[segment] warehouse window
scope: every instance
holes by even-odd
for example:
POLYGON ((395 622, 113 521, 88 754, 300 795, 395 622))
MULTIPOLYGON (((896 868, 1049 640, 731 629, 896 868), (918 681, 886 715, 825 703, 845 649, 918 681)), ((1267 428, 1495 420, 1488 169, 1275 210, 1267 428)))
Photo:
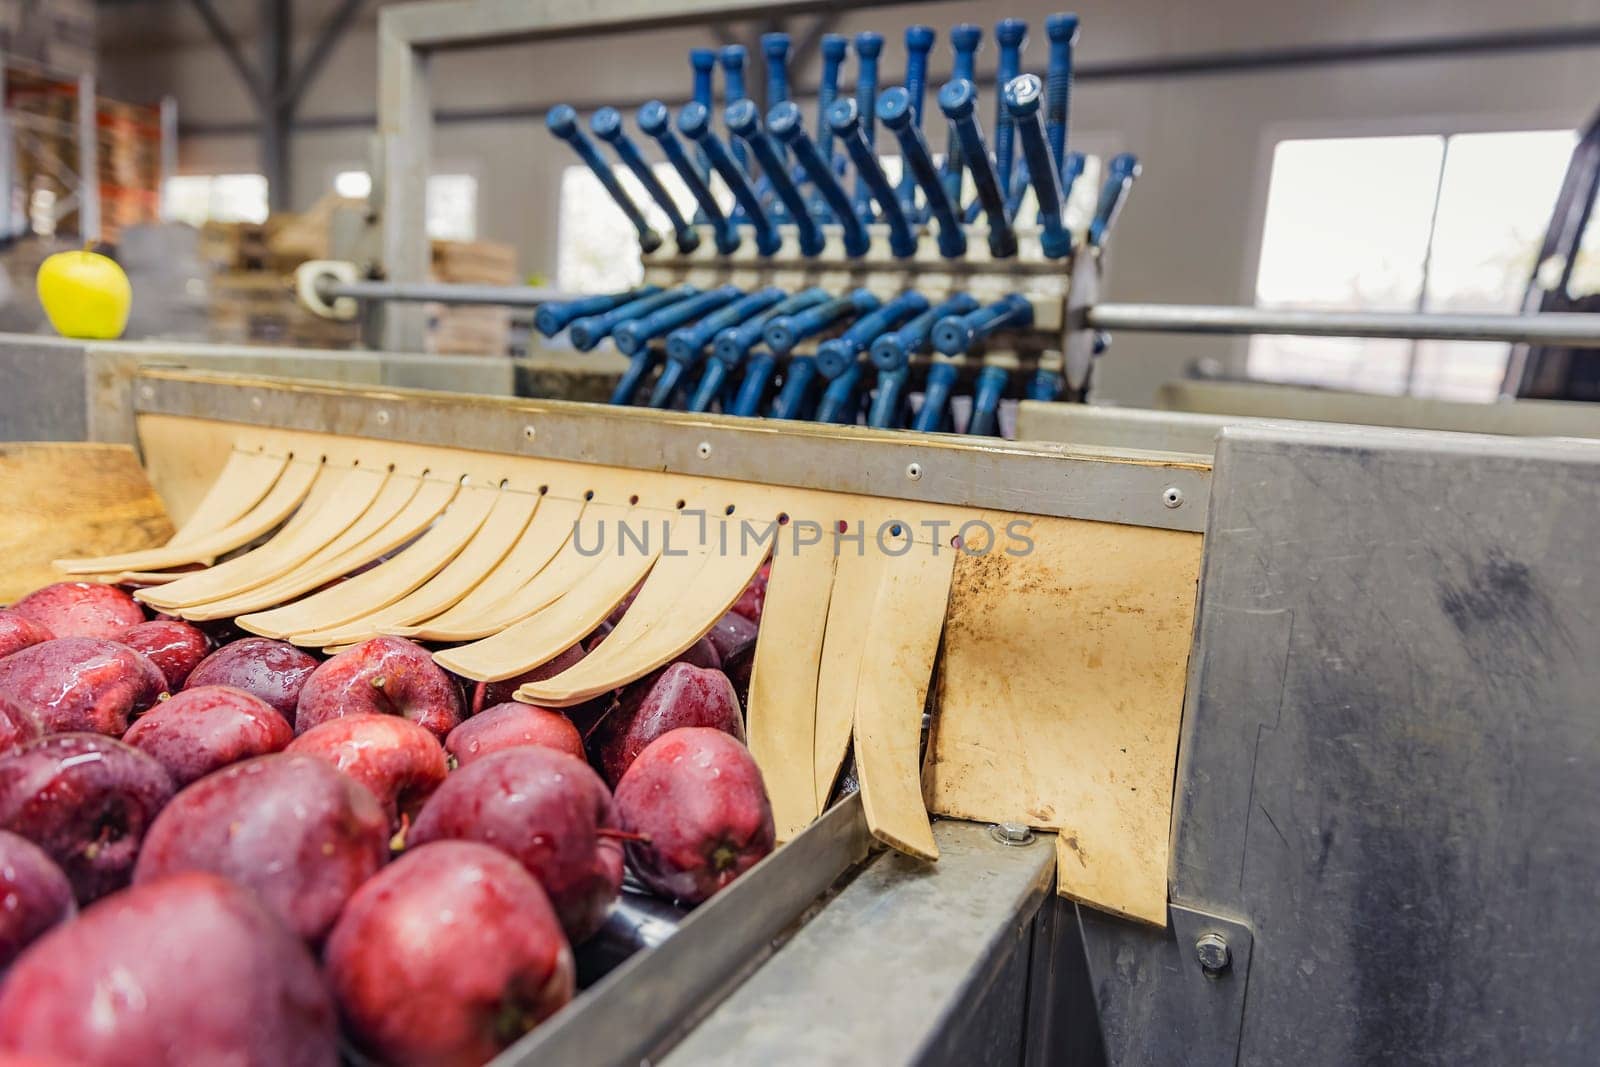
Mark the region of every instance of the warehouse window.
POLYGON ((199 226, 208 221, 262 223, 268 217, 268 186, 264 176, 257 174, 221 174, 217 175, 181 175, 168 178, 163 186, 163 213, 165 217, 199 226))
MULTIPOLYGON (((433 239, 473 241, 477 236, 477 178, 467 174, 433 174, 428 180, 426 195, 426 228, 428 236, 433 239)), ((352 199, 366 199, 371 193, 372 183, 370 174, 363 170, 347 170, 336 173, 333 183, 335 194, 352 199)))
MULTIPOLYGON (((1570 131, 1519 131, 1515 132, 1283 141, 1276 146, 1256 286, 1256 301, 1260 306, 1312 309, 1459 312, 1517 311, 1577 135, 1570 131)), ((1251 339, 1247 364, 1252 377, 1378 392, 1489 401, 1498 393, 1509 346, 1473 343, 1261 336, 1251 339)))
MULTIPOLYGON (((638 284, 643 277, 635 230, 588 167, 579 165, 566 168, 562 175, 559 199, 557 277, 561 291, 595 293, 622 290, 638 284)), ((670 240, 671 229, 665 212, 655 204, 632 173, 618 167, 618 178, 635 204, 640 206, 651 226, 670 240)), ((695 208, 692 195, 671 164, 661 163, 652 169, 686 219, 691 217, 695 208)), ((726 206, 732 203, 731 193, 718 198, 726 206)), ((718 186, 719 195, 727 193, 718 186)))

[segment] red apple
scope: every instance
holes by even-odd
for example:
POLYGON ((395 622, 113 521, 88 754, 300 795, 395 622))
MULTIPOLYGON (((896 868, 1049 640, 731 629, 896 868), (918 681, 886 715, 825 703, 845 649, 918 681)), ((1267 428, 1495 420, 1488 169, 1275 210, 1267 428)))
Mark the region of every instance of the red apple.
POLYGON ((169 692, 177 692, 200 662, 204 661, 210 650, 209 640, 199 629, 183 621, 171 619, 157 619, 132 626, 123 631, 116 639, 146 656, 162 671, 169 692))
POLYGON ((44 733, 36 713, 29 707, 19 703, 0 692, 0 755, 44 733))
POLYGON ((0 827, 31 840, 62 866, 80 903, 87 903, 127 884, 147 829, 174 792, 170 776, 160 764, 139 750, 96 733, 68 733, 34 739, 0 757, 0 827))
POLYGON ((614 786, 643 749, 668 731, 683 727, 710 727, 724 731, 742 742, 745 736, 737 696, 727 678, 720 671, 698 668, 680 661, 630 684, 622 693, 616 707, 601 721, 587 740, 605 781, 614 786))
POLYGON ((69 636, 31 646, 0 660, 0 691, 34 712, 46 732, 93 731, 117 737, 126 731, 131 716, 154 705, 166 691, 166 682, 159 669, 144 656, 117 642, 95 638, 69 636))
POLYGON ((622 869, 621 845, 608 833, 616 828, 610 795, 603 782, 588 765, 570 755, 540 746, 523 746, 487 755, 450 774, 419 814, 407 840, 414 846, 445 839, 475 840, 496 846, 521 862, 546 890, 571 942, 578 944, 598 929, 620 888, 622 869))
POLYGON ((762 566, 748 584, 738 599, 730 610, 744 617, 753 623, 760 624, 765 596, 770 574, 771 565, 770 561, 762 566))
POLYGON ((473 715, 478 714, 482 709, 514 700, 514 692, 525 683, 546 680, 563 672, 582 660, 586 654, 583 644, 578 643, 563 651, 555 659, 509 679, 497 681, 476 683, 473 692, 473 715))
POLYGON ((46 627, 14 611, 7 609, 0 609, 0 659, 22 649, 54 639, 56 635, 46 627))
POLYGON ((758 767, 745 746, 720 730, 690 727, 671 731, 654 741, 638 756, 616 789, 616 804, 624 831, 639 838, 627 842, 628 867, 653 891, 685 903, 698 903, 713 895, 774 849, 774 823, 769 799, 758 767))
POLYGON ((455 683, 423 647, 402 638, 382 636, 364 642, 332 657, 314 671, 301 690, 296 713, 296 727, 298 734, 338 717, 360 714, 392 714, 402 716, 428 729, 440 740, 465 717, 461 694, 455 683))
POLYGON ((540 745, 565 752, 581 760, 585 755, 582 740, 576 726, 561 712, 512 701, 495 705, 473 716, 450 732, 444 746, 457 767, 465 766, 490 753, 524 745, 540 745))
POLYGON ((293 725, 299 696, 306 681, 319 665, 318 659, 288 643, 253 636, 226 644, 205 658, 191 673, 186 683, 188 687, 219 685, 241 689, 263 699, 293 725))
POLYGON ((241 1067, 335 1067, 339 1061, 335 1012, 311 954, 243 888, 212 874, 192 873, 133 888, 103 901, 41 939, 19 959, 0 989, 0 1045, 19 1053, 98 1067, 163 1067, 196 1064, 229 1064, 241 1067))
POLYGON ((742 712, 747 710, 750 685, 756 644, 752 642, 733 653, 723 662, 723 670, 734 690, 742 712))
POLYGON ((11 606, 12 611, 45 627, 57 637, 85 637, 111 639, 127 628, 145 620, 144 610, 126 592, 111 585, 80 581, 69 581, 49 585, 26 595, 11 606))
POLYGON ((473 842, 441 841, 412 849, 356 891, 336 924, 325 948, 326 973, 348 1033, 375 1060, 392 1064, 477 1065, 485 1063, 567 1003, 575 991, 572 953, 543 888, 518 862, 493 847, 473 842))
POLYGON ((288 746, 288 752, 318 757, 367 787, 383 806, 392 829, 401 829, 410 822, 435 790, 445 779, 449 769, 446 754, 433 734, 417 724, 394 715, 351 715, 326 722, 305 732, 288 746))
POLYGON ((279 753, 236 764, 203 778, 178 794, 151 826, 133 874, 137 886, 185 871, 205 871, 226 877, 254 891, 266 907, 300 937, 317 942, 327 933, 350 894, 385 863, 388 856, 388 828, 379 803, 366 788, 316 757, 279 753))
POLYGON ((736 654, 745 646, 755 642, 758 630, 756 624, 739 614, 730 611, 721 617, 708 633, 706 637, 716 649, 721 660, 725 660, 736 654))
POLYGON ((54 860, 36 845, 15 833, 0 831, 0 972, 7 968, 26 947, 51 928, 73 916, 76 910, 71 884, 54 860))
POLYGON ((124 742, 150 755, 165 767, 179 789, 221 768, 243 760, 283 750, 293 738, 292 728, 267 703, 244 691, 222 686, 203 686, 183 690, 138 719, 123 737, 124 742))

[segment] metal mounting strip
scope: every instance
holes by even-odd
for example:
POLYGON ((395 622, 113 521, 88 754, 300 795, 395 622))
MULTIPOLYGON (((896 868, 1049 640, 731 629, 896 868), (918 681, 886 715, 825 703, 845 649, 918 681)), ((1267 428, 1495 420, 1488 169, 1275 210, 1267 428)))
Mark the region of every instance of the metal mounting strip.
POLYGON ((1267 334, 1528 343, 1600 348, 1600 322, 1593 314, 1550 312, 1531 315, 1313 311, 1247 307, 1099 303, 1085 310, 1086 325, 1100 330, 1197 334, 1267 334))
POLYGON ((1212 476, 1207 458, 1188 454, 1076 448, 1064 445, 669 412, 558 401, 479 397, 414 390, 370 391, 322 383, 150 369, 136 377, 135 411, 578 462, 925 502, 1197 532, 1203 531, 1212 476))

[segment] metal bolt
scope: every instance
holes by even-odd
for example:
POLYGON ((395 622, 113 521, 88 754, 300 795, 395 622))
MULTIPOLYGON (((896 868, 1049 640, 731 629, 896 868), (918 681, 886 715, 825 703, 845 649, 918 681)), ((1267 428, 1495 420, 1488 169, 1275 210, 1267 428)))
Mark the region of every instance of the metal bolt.
POLYGON ((376 412, 374 417, 376 422, 379 426, 385 426, 389 424, 391 417, 389 412, 385 409, 381 409, 376 412))
POLYGON ((252 410, 258 412, 262 410, 264 406, 264 400, 259 396, 252 396, 250 402, 250 406, 252 410))
POLYGON ((536 428, 530 424, 523 427, 523 435, 526 440, 534 440, 536 436, 536 428))
POLYGON ((155 391, 153 386, 147 384, 140 387, 139 394, 142 401, 152 401, 155 396, 155 391))
POLYGON ((1184 496, 1182 490, 1175 486, 1169 486, 1164 489, 1162 499, 1165 506, 1170 509, 1175 509, 1182 506, 1184 500, 1184 496))
POLYGON ((1032 844, 1036 837, 1029 826, 1018 823, 1006 822, 992 825, 989 832, 993 838, 1000 843, 1012 847, 1022 847, 1032 844))
POLYGON ((700 458, 707 459, 712 455, 712 445, 708 442, 700 442, 697 448, 697 452, 700 458))
POLYGON ((1196 956, 1204 972, 1210 977, 1218 977, 1229 969, 1231 962, 1231 951, 1226 941, 1220 934, 1208 933, 1201 936, 1195 943, 1196 956))
POLYGON ((921 480, 923 472, 920 464, 916 462, 911 462, 906 469, 906 474, 907 478, 913 481, 921 480))

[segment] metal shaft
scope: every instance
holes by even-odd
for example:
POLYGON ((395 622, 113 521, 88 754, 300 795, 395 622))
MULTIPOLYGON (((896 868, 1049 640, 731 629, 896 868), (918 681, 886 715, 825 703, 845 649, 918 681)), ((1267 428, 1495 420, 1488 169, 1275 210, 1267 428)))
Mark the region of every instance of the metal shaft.
POLYGON ((1008 258, 1016 253, 1015 234, 1005 214, 1005 199, 976 118, 976 89, 969 81, 952 81, 939 92, 939 104, 943 112, 952 123, 962 143, 966 167, 972 173, 979 200, 989 220, 989 245, 991 254, 996 258, 1008 258))
MULTIPOLYGON (((981 44, 982 28, 972 24, 962 24, 952 28, 951 35, 953 58, 951 81, 972 81, 975 77, 975 58, 981 44)), ((963 168, 962 147, 958 134, 952 126, 949 132, 943 179, 948 198, 959 209, 961 202, 963 168)))
POLYGON ((641 212, 621 185, 610 165, 578 126, 575 109, 563 104, 552 108, 546 115, 547 128, 556 136, 569 144, 600 181, 602 185, 635 228, 642 251, 648 253, 660 247, 663 238, 648 224, 641 212))
POLYGON ((1213 335, 1260 335, 1267 334, 1516 343, 1600 349, 1600 322, 1594 314, 1549 312, 1532 315, 1305 311, 1285 309, 1145 304, 1099 304, 1086 310, 1085 325, 1096 330, 1213 335))
MULTIPOLYGON (((913 25, 905 30, 907 61, 904 88, 910 99, 914 124, 920 129, 922 125, 926 93, 927 71, 930 54, 936 39, 935 31, 929 26, 913 25)), ((909 167, 902 165, 902 173, 897 192, 902 211, 908 219, 916 220, 918 216, 915 198, 916 180, 909 167)))
POLYGON ((816 129, 816 143, 824 159, 828 160, 831 168, 833 161, 833 134, 827 119, 827 112, 837 97, 839 71, 848 52, 848 38, 838 34, 826 34, 822 39, 820 46, 823 64, 818 93, 818 103, 816 129))
POLYGON ((1079 17, 1074 14, 1053 14, 1046 19, 1046 30, 1050 43, 1046 83, 1046 105, 1045 124, 1047 137, 1057 168, 1061 167, 1065 159, 1070 115, 1070 98, 1073 80, 1073 53, 1079 30, 1079 17))
MULTIPOLYGON (((747 97, 745 78, 746 49, 741 45, 729 45, 718 51, 724 72, 724 109, 747 97)), ((731 154, 738 163, 740 170, 748 176, 748 160, 744 147, 735 140, 731 146, 731 154)))
POLYGON ((700 245, 700 237, 683 216, 674 201, 636 145, 625 133, 621 114, 615 108, 603 107, 591 117, 591 131, 602 140, 610 144, 618 156, 667 216, 674 231, 676 243, 680 252, 687 255, 700 245))
POLYGON ((769 111, 775 106, 789 99, 789 84, 787 64, 791 46, 790 34, 781 32, 763 34, 760 40, 767 73, 765 109, 769 111))
POLYGON ((797 228, 799 247, 802 255, 813 257, 821 254, 825 243, 823 235, 803 196, 789 174, 782 147, 763 129, 757 109, 752 101, 744 100, 730 106, 725 115, 725 123, 731 131, 749 145, 770 184, 791 215, 797 228))
MULTIPOLYGON (((862 122, 862 132, 876 162, 874 140, 874 127, 878 82, 878 65, 884 42, 881 34, 869 31, 857 35, 855 42, 858 59, 858 73, 855 102, 862 122)), ((865 222, 872 222, 871 198, 872 192, 865 174, 860 172, 858 163, 858 178, 854 198, 857 215, 865 222)), ((834 112, 830 111, 830 123, 834 112)))
POLYGON ((1140 164, 1132 154, 1124 153, 1113 158, 1108 166, 1108 177, 1101 192, 1096 214, 1090 225, 1086 242, 1096 248, 1103 247, 1122 210, 1134 182, 1141 172, 1140 164))
POLYGON ((995 142, 995 157, 998 185, 1002 192, 1009 190, 1014 154, 1015 131, 1011 115, 1004 100, 1002 90, 1020 74, 1022 50, 1026 41, 1027 24, 1020 19, 1008 18, 1000 21, 996 27, 996 40, 999 52, 996 77, 995 142))
POLYGON ((1064 220, 1063 204, 1057 171, 1039 114, 1044 87, 1036 75, 1028 74, 1014 79, 1004 87, 1002 98, 1013 119, 1021 141, 1029 175, 1037 198, 1042 231, 1040 236, 1042 250, 1047 258, 1058 259, 1068 256, 1072 252, 1073 240, 1064 220))

